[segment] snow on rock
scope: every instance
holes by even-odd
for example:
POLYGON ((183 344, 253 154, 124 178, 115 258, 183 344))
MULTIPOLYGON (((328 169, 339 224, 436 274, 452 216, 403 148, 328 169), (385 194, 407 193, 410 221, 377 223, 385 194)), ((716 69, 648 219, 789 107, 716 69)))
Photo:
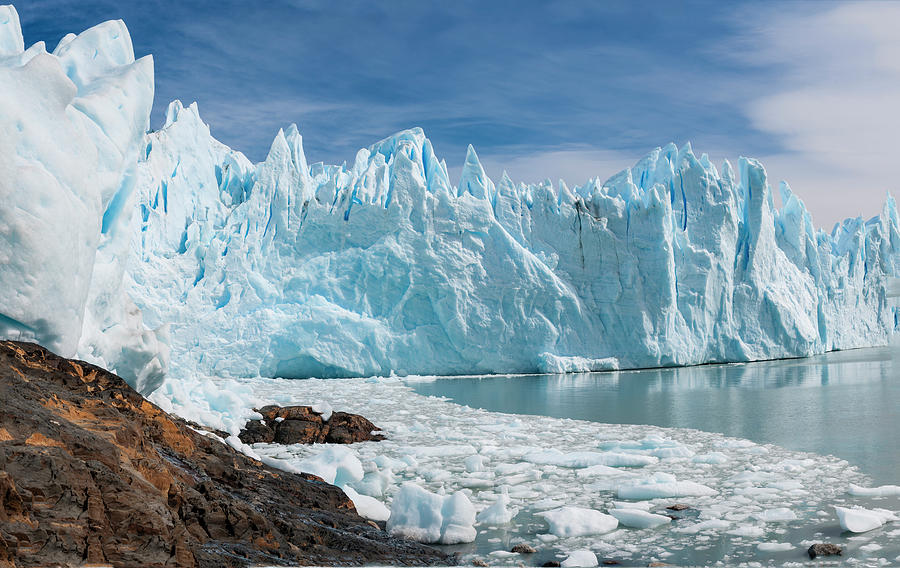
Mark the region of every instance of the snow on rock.
POLYGON ((554 510, 540 512, 535 515, 545 518, 549 526, 549 532, 560 537, 570 537, 605 534, 616 529, 619 522, 616 518, 596 510, 570 506, 566 506, 554 510))
POLYGON ((476 531, 474 527, 476 512, 468 498, 461 491, 445 496, 432 493, 412 483, 405 483, 394 497, 386 529, 392 534, 401 536, 425 543, 455 544, 475 541, 476 531))
POLYGON ((7 292, 0 299, 0 337, 36 341, 66 357, 76 356, 117 372, 139 391, 149 393, 161 383, 168 361, 167 328, 147 329, 139 310, 123 290, 131 233, 130 225, 135 207, 138 167, 153 98, 153 63, 150 56, 135 60, 129 33, 122 21, 104 22, 76 36, 69 35, 49 54, 42 41, 25 50, 18 14, 12 6, 0 6, 0 147, 0 288, 7 292))
POLYGON ((642 510, 625 508, 616 508, 607 510, 609 514, 617 519, 622 526, 642 529, 647 528, 652 528, 664 525, 670 523, 672 519, 667 516, 650 513, 642 510))
POLYGON ((584 567, 588 568, 598 566, 599 564, 597 557, 591 550, 579 550, 571 553, 560 565, 564 568, 571 568, 584 567))
POLYGON ((881 527, 887 522, 897 521, 899 519, 892 512, 882 509, 866 509, 858 506, 850 508, 835 506, 834 508, 840 524, 841 528, 846 531, 857 533, 867 532, 881 527))

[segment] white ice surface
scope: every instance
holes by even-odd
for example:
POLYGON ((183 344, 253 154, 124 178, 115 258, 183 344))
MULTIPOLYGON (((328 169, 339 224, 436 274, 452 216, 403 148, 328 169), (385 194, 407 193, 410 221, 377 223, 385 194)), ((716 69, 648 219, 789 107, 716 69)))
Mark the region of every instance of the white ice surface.
POLYGON ((450 495, 440 495, 429 491, 414 483, 407 482, 400 487, 393 500, 387 526, 389 532, 426 543, 455 544, 473 542, 476 536, 475 521, 476 513, 472 504, 464 493, 458 491, 450 495))
MULTIPOLYGON (((304 404, 325 399, 336 409, 361 413, 387 432, 388 440, 344 446, 362 463, 363 478, 345 485, 394 509, 393 503, 403 484, 410 482, 442 499, 459 491, 470 500, 478 520, 472 519, 480 556, 493 564, 516 564, 516 557, 499 554, 510 549, 505 538, 493 545, 485 539, 508 535, 545 549, 549 546, 564 557, 575 550, 590 549, 602 557, 664 560, 685 550, 703 551, 713 539, 727 539, 733 560, 760 554, 759 543, 786 541, 783 530, 804 530, 809 534, 824 530, 840 530, 836 516, 818 514, 831 505, 850 506, 853 498, 845 493, 849 484, 866 485, 867 479, 844 461, 831 457, 806 454, 704 432, 633 425, 613 425, 535 416, 516 416, 463 407, 441 399, 416 395, 402 378, 300 381, 255 379, 242 384, 252 390, 248 404, 304 404), (593 510, 602 515, 630 507, 660 516, 671 512, 664 508, 680 501, 693 507, 683 518, 652 529, 620 526, 611 533, 580 536, 558 536, 551 533, 551 524, 541 514, 569 507, 593 510), (643 466, 611 468, 572 458, 585 452, 604 455, 609 447, 624 455, 655 458, 643 466), (643 491, 673 487, 708 488, 690 496, 619 499, 621 488, 644 487, 643 491), (697 456, 718 452, 728 458, 720 464, 696 463, 687 451, 697 456), (781 508, 794 513, 797 519, 765 523, 756 519, 788 518, 781 508), (536 455, 566 457, 546 463, 530 462, 536 455), (597 467, 605 468, 602 475, 578 475, 597 467), (678 455, 660 458, 650 455, 665 450, 678 455), (477 461, 484 467, 471 467, 477 461)), ((324 451, 324 446, 255 444, 253 451, 290 469, 324 451)), ((437 504, 417 514, 433 519, 428 523, 408 521, 402 525, 440 541, 442 521, 436 519, 437 504)), ((578 521, 571 530, 582 533, 589 523, 578 521)))
POLYGON ((617 518, 596 510, 570 506, 565 506, 560 508, 537 513, 537 516, 543 517, 548 523, 550 533, 562 538, 604 534, 615 530, 618 525, 617 518))
POLYGON ((841 528, 847 531, 858 533, 867 532, 882 527, 885 523, 899 520, 892 512, 881 509, 868 509, 861 507, 855 507, 849 508, 845 507, 835 506, 834 509, 839 521, 841 528))

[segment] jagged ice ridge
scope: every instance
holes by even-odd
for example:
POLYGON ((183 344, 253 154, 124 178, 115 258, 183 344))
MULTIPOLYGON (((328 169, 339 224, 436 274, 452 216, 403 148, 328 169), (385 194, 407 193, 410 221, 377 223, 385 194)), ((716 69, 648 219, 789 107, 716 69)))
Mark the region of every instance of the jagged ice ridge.
POLYGON ((603 183, 597 178, 570 190, 565 183, 515 184, 505 174, 495 185, 470 147, 458 186, 420 128, 408 129, 359 152, 352 165, 307 164, 297 126, 279 132, 265 161, 257 164, 213 139, 196 106, 171 102, 163 128, 147 133, 153 93, 152 59, 136 60, 123 22, 108 22, 63 39, 51 55, 41 42, 25 50, 15 9, 0 6, 0 228, 0 285, 9 292, 0 300, 1 335, 35 339, 67 356, 74 354, 116 370, 146 394, 161 384, 168 364, 172 376, 285 377, 578 371, 791 357, 887 343, 900 324, 886 290, 888 279, 900 275, 900 220, 891 196, 877 218, 846 220, 829 233, 816 229, 803 203, 783 182, 779 189, 783 206, 776 209, 763 166, 750 158, 718 168, 687 146, 659 148, 603 183))

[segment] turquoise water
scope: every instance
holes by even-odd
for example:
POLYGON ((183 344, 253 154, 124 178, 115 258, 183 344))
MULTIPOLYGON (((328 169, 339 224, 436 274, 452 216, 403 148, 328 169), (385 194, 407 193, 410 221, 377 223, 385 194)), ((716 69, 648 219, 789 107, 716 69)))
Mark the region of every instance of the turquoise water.
POLYGON ((877 484, 900 484, 900 348, 877 348, 838 352, 810 358, 753 363, 566 375, 507 376, 445 379, 412 385, 419 394, 450 397, 457 403, 494 411, 579 419, 610 423, 643 424, 704 430, 752 440, 759 443, 772 443, 789 449, 837 456, 855 465, 877 484))

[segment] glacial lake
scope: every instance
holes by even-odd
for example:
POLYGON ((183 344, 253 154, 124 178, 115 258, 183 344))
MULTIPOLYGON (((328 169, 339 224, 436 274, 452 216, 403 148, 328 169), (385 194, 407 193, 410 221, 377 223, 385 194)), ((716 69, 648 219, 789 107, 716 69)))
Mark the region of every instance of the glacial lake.
POLYGON ((443 379, 411 385, 421 395, 447 397, 459 404, 492 411, 578 419, 617 424, 642 424, 703 430, 796 450, 839 457, 858 467, 875 485, 900 484, 900 347, 887 347, 836 352, 810 358, 734 364, 564 375, 492 376, 443 379))

